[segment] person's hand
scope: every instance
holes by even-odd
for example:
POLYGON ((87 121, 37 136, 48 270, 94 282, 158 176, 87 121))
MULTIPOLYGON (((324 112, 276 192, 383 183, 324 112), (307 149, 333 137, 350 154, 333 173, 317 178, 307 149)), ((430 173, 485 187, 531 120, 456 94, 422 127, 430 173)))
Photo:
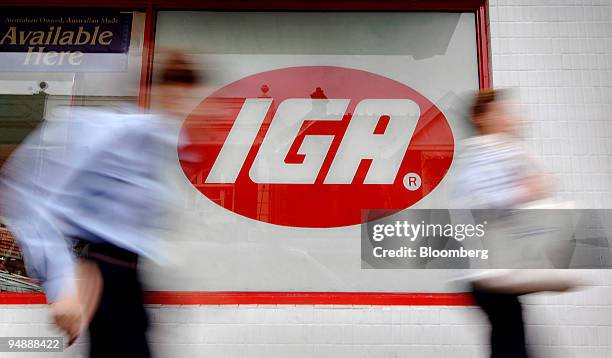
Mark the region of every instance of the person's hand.
POLYGON ((77 295, 70 295, 61 298, 50 304, 50 309, 54 322, 69 338, 68 346, 72 345, 79 335, 81 330, 82 318, 81 308, 78 297, 77 295))
POLYGON ((102 278, 97 264, 91 261, 85 260, 79 260, 77 267, 77 288, 82 309, 82 323, 84 326, 88 326, 96 311, 100 300, 102 288, 102 278))

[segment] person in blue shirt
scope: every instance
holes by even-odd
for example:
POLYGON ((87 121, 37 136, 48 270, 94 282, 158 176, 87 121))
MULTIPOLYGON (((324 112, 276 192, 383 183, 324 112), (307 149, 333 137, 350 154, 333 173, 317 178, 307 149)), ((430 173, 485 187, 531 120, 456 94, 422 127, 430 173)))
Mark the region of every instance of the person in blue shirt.
POLYGON ((143 305, 142 289, 136 268, 140 256, 154 259, 160 256, 159 241, 155 234, 165 227, 172 192, 165 178, 170 164, 175 160, 181 113, 186 108, 180 97, 198 83, 198 77, 182 54, 174 53, 162 65, 156 91, 167 94, 161 104, 164 110, 159 114, 123 114, 106 110, 69 109, 62 120, 46 121, 27 138, 6 163, 0 177, 0 212, 21 247, 28 273, 39 280, 47 296, 54 322, 68 335, 70 345, 78 337, 84 324, 89 328, 91 357, 126 356, 133 357, 150 357, 150 351, 146 336, 148 321, 143 305), (77 261, 73 253, 72 245, 80 247, 80 259, 91 282, 77 282, 77 261), (82 303, 88 303, 89 314, 82 310, 82 303))

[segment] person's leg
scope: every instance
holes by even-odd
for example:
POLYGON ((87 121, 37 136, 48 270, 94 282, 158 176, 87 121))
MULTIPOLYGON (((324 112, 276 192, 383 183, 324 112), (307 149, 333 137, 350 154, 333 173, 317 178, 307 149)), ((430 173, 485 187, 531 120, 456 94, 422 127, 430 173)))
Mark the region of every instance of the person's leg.
POLYGON ((89 325, 90 343, 90 357, 122 357, 147 358, 151 356, 146 336, 148 320, 143 304, 142 290, 136 268, 137 256, 120 249, 104 247, 92 250, 89 255, 98 265, 102 278, 103 286, 99 305, 89 325))
POLYGON ((517 295, 491 293, 477 288, 473 288, 473 295, 476 302, 483 310, 487 316, 491 324, 491 358, 524 358, 528 357, 526 346, 522 308, 521 304, 517 295))

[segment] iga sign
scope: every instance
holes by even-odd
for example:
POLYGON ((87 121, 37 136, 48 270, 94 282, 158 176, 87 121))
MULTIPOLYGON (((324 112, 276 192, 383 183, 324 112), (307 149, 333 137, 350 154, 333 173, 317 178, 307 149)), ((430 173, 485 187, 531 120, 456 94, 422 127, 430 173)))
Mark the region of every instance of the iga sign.
POLYGON ((454 139, 447 120, 440 110, 424 96, 402 83, 366 71, 330 66, 308 66, 278 69, 251 75, 223 87, 205 99, 185 122, 183 131, 190 140, 190 146, 178 149, 182 167, 187 177, 200 192, 217 204, 242 216, 272 224, 295 227, 327 228, 354 225, 373 218, 362 218, 362 209, 386 209, 387 213, 407 208, 431 192, 441 181, 451 165, 454 151, 454 139))

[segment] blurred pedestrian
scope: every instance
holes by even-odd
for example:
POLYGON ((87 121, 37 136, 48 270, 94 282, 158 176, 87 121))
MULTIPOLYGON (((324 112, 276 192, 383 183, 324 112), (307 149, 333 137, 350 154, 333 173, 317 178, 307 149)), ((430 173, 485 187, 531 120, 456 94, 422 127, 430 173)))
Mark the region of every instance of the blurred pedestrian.
POLYGON ((161 76, 156 90, 165 94, 161 114, 120 114, 105 110, 72 110, 63 120, 43 123, 12 156, 4 167, 0 183, 1 209, 9 227, 20 244, 29 274, 39 279, 46 294, 54 321, 68 336, 70 345, 79 336, 82 326, 88 326, 91 357, 150 357, 150 351, 146 336, 148 324, 137 267, 140 256, 156 259, 160 254, 156 232, 164 227, 172 194, 164 176, 176 154, 176 142, 183 96, 198 82, 198 76, 183 55, 174 52, 160 67, 161 76), (79 266, 71 249, 72 244, 80 248, 79 266), (77 274, 84 278, 78 282, 77 274))
MULTIPOLYGON (((487 89, 479 92, 475 97, 472 109, 471 120, 476 133, 464 143, 464 151, 460 161, 460 170, 456 184, 457 194, 463 208, 500 210, 497 215, 505 209, 525 208, 528 204, 552 197, 552 180, 525 149, 520 136, 521 127, 519 118, 514 114, 506 92, 502 90, 487 89)), ((519 297, 524 294, 543 291, 563 291, 570 288, 571 281, 547 271, 540 274, 527 270, 515 270, 528 264, 517 246, 508 236, 520 229, 515 215, 510 219, 489 220, 484 240, 486 245, 498 245, 489 250, 492 257, 498 258, 496 270, 474 270, 470 276, 475 301, 483 309, 491 324, 491 358, 522 358, 528 356, 525 337, 522 306, 519 297)))

